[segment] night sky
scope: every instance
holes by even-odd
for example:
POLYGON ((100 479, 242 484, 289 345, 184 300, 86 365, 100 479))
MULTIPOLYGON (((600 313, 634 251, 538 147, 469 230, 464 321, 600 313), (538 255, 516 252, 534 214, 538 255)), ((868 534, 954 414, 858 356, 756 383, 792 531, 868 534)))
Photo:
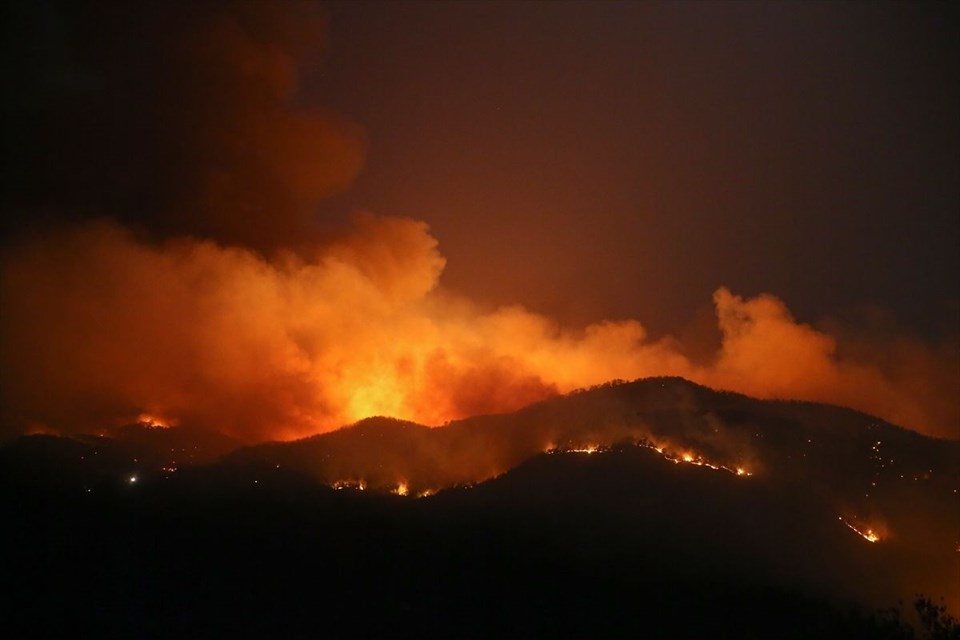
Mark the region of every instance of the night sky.
POLYGON ((805 322, 849 313, 866 304, 888 311, 901 326, 923 333, 956 332, 960 235, 960 185, 957 12, 944 3, 659 3, 649 2, 407 3, 343 2, 330 5, 330 49, 324 69, 308 81, 308 94, 357 120, 370 135, 369 161, 353 187, 335 206, 360 206, 428 221, 448 262, 443 283, 494 303, 517 302, 579 322, 608 316, 638 318, 654 331, 678 331, 722 284, 742 294, 775 293, 805 322))
POLYGON ((543 397, 614 379, 671 374, 757 396, 826 401, 860 409, 932 434, 956 438, 960 415, 955 393, 960 375, 960 182, 957 11, 946 3, 642 2, 46 2, 13 2, 4 9, 4 142, 8 163, 3 192, 0 370, 2 432, 79 429, 152 415, 217 428, 249 440, 307 435, 379 413, 435 424, 478 413, 512 410, 543 397))

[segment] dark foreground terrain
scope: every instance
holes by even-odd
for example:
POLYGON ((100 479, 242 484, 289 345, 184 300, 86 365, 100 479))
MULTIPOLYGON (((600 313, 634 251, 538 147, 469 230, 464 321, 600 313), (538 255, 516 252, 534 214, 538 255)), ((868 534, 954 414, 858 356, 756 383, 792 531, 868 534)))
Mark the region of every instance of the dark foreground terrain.
POLYGON ((680 380, 652 380, 610 385, 535 405, 514 414, 476 418, 434 430, 395 421, 371 421, 309 440, 241 449, 217 438, 202 440, 184 430, 128 430, 111 438, 24 437, 0 445, 0 573, 3 636, 21 638, 959 638, 960 632, 944 607, 960 588, 956 543, 958 442, 930 440, 855 412, 817 405, 771 403, 711 391, 680 380), (849 524, 879 526, 880 540, 872 544, 849 524), (684 463, 680 452, 694 449, 715 464, 684 463), (405 480, 410 496, 392 495, 405 480), (912 605, 922 593, 920 613, 912 605))
POLYGON ((845 598, 845 580, 872 580, 871 547, 806 505, 802 497, 757 484, 720 503, 739 479, 702 468, 671 464, 647 449, 627 448, 590 456, 542 455, 488 483, 418 499, 350 490, 336 491, 296 474, 275 474, 262 481, 235 469, 203 468, 164 479, 103 485, 84 495, 56 486, 7 481, 3 496, 4 627, 15 637, 179 638, 187 637, 358 638, 567 638, 642 637, 683 638, 909 638, 890 616, 845 598))

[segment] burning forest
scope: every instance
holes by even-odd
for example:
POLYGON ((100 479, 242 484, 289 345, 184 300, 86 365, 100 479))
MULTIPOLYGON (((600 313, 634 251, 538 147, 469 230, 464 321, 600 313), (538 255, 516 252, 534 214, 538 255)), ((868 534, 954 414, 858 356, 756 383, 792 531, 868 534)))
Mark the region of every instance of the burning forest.
MULTIPOLYGON (((13 567, 17 635, 54 637, 79 628, 101 636, 301 635, 320 626, 284 571, 337 591, 318 606, 325 616, 369 606, 358 624, 329 622, 336 637, 394 636, 398 619, 416 636, 506 637, 609 636, 650 628, 677 637, 715 636, 728 608, 739 634, 784 637, 767 626, 802 617, 801 637, 818 629, 913 632, 906 621, 837 612, 846 605, 878 608, 922 590, 960 609, 960 402, 957 275, 957 106, 954 13, 944 7, 633 3, 421 3, 222 0, 193 4, 42 1, 12 3, 4 49, 13 71, 3 117, 9 169, 0 205, 0 476, 5 523, 3 566, 13 567), (686 599, 705 613, 683 632, 657 613, 683 613, 686 599), (43 624, 45 601, 63 611, 43 624), (636 618, 619 599, 644 603, 636 618), (210 616, 189 606, 208 599, 210 616)), ((920 623, 956 628, 943 609, 924 601, 920 623)))

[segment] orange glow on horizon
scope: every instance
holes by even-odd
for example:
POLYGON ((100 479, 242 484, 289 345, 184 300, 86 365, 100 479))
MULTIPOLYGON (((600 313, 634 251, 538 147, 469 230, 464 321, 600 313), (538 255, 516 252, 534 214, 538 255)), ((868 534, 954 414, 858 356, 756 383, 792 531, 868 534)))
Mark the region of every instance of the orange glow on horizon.
POLYGON ((378 375, 359 383, 347 399, 344 411, 344 416, 347 422, 356 422, 369 417, 380 416, 401 418, 408 413, 405 406, 403 391, 399 384, 399 380, 392 376, 378 375))
POLYGON ((178 421, 174 419, 163 418, 158 415, 149 413, 141 413, 136 419, 136 423, 151 428, 161 428, 165 429, 177 426, 178 421))
MULTIPOLYGON (((836 338, 794 320, 783 303, 769 294, 746 300, 721 287, 713 296, 722 342, 714 364, 691 361, 670 335, 653 341, 636 320, 604 321, 573 329, 519 306, 484 309, 438 288, 445 262, 424 222, 361 214, 348 233, 318 249, 312 260, 288 253, 273 262, 249 250, 184 239, 160 247, 141 243, 123 228, 103 223, 76 228, 4 256, 4 330, 0 336, 0 362, 5 380, 0 397, 1 424, 22 431, 37 424, 68 425, 75 432, 94 432, 103 426, 104 414, 89 407, 144 407, 138 421, 154 428, 185 424, 209 427, 245 441, 294 439, 332 430, 372 416, 386 416, 433 426, 476 415, 510 412, 549 397, 617 380, 675 375, 712 388, 735 391, 756 397, 821 401, 861 409, 905 426, 935 429, 955 423, 957 408, 946 395, 919 386, 918 380, 953 383, 932 371, 910 376, 908 386, 868 362, 838 360, 836 338), (101 273, 110 273, 109 287, 101 285, 101 273)), ((905 350, 910 366, 928 366, 931 357, 905 350)))

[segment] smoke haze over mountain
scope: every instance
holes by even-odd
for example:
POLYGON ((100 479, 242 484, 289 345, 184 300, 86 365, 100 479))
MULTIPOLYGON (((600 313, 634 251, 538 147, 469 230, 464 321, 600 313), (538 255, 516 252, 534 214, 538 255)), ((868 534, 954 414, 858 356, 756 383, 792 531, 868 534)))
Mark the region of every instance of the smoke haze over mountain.
MULTIPOLYGON (((487 292, 444 287, 444 237, 430 229, 449 228, 458 211, 437 223, 351 205, 348 216, 340 199, 358 181, 372 140, 367 130, 301 89, 316 71, 340 7, 300 3, 221 2, 172 8, 166 3, 75 5, 53 2, 15 5, 16 24, 28 27, 7 46, 20 65, 16 93, 4 106, 15 168, 6 181, 0 291, 0 419, 4 436, 34 430, 85 432, 129 423, 146 414, 160 421, 212 428, 248 441, 296 438, 336 428, 372 415, 386 415, 435 425, 472 415, 510 411, 549 396, 611 380, 670 374, 759 397, 813 400, 852 407, 930 435, 960 438, 958 341, 950 334, 925 339, 863 331, 846 324, 797 320, 777 293, 740 296, 735 282, 713 282, 714 328, 651 333, 640 320, 590 314, 594 289, 625 278, 615 267, 593 286, 581 282, 563 293, 572 305, 583 299, 588 322, 568 322, 514 302, 493 304, 487 292)), ((531 243, 525 258, 531 272, 549 272, 537 243, 531 243)), ((493 249, 473 266, 491 277, 501 256, 493 249)), ((567 222, 547 219, 539 232, 546 241, 567 222)), ((711 269, 678 258, 668 269, 679 272, 711 269)), ((512 279, 505 273, 490 279, 491 290, 512 279)), ((594 269, 576 250, 569 259, 594 269)), ((659 288, 670 298, 670 278, 659 288)), ((629 253, 618 243, 609 253, 629 253)))
POLYGON ((56 429, 85 430, 131 422, 142 414, 221 430, 251 440, 290 438, 327 430, 373 415, 386 415, 433 424, 481 413, 509 411, 550 395, 611 380, 676 374, 713 386, 765 397, 808 399, 854 407, 934 435, 949 436, 958 416, 949 389, 958 380, 947 359, 921 347, 892 349, 888 362, 838 357, 835 338, 793 320, 784 304, 771 295, 745 300, 722 288, 714 295, 723 342, 713 362, 699 363, 687 358, 673 339, 649 340, 637 321, 601 322, 579 330, 562 329, 549 319, 517 306, 479 312, 467 302, 435 291, 444 262, 424 224, 412 220, 360 216, 353 231, 318 252, 312 261, 290 253, 271 261, 247 249, 187 238, 147 245, 115 225, 105 223, 63 230, 7 252, 3 266, 3 407, 8 429, 44 424, 56 429))

